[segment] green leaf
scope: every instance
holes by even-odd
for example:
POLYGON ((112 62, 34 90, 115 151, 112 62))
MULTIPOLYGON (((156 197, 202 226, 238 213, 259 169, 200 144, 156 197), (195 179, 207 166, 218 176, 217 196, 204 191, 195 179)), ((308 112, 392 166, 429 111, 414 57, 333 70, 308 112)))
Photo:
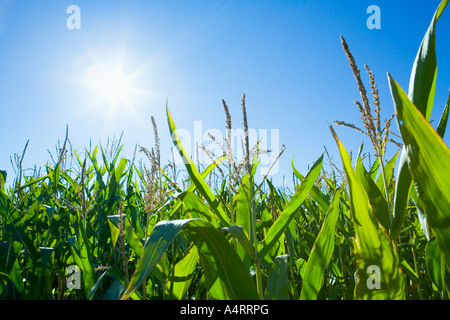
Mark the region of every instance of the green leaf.
POLYGON ((336 221, 339 214, 339 203, 341 190, 337 190, 335 194, 332 202, 328 211, 327 217, 315 242, 308 260, 305 267, 303 280, 303 284, 300 299, 303 300, 316 300, 319 292, 323 284, 324 274, 326 268, 330 261, 335 245, 335 231, 336 221))
POLYGON ((71 245, 71 251, 75 262, 82 271, 82 278, 84 286, 86 297, 88 297, 91 289, 95 285, 94 274, 94 269, 92 263, 92 259, 89 252, 85 242, 83 241, 83 237, 78 238, 74 236, 68 239, 68 241, 71 245))
MULTIPOLYGON (((416 105, 428 121, 431 115, 435 92, 437 71, 437 63, 435 43, 435 30, 437 21, 448 3, 448 0, 443 0, 440 4, 422 41, 413 66, 410 80, 409 91, 409 99, 416 105)), ((411 178, 407 164, 407 158, 405 146, 402 151, 399 164, 394 198, 393 221, 390 232, 391 239, 396 239, 400 233, 410 197, 411 178)))
POLYGON ((427 272, 433 282, 441 293, 445 287, 445 283, 444 279, 445 275, 445 266, 443 258, 442 260, 442 255, 437 244, 435 240, 431 240, 433 241, 428 242, 425 249, 425 259, 427 268, 427 272))
POLYGON ((394 197, 393 217, 389 235, 393 239, 397 239, 401 231, 402 226, 406 215, 406 212, 411 193, 411 177, 407 163, 407 154, 404 148, 403 149, 400 158, 394 197))
POLYGON ((169 109, 167 104, 166 110, 170 133, 172 138, 172 140, 180 155, 191 178, 200 194, 205 197, 205 198, 211 207, 217 214, 218 217, 221 221, 224 226, 227 226, 231 224, 228 217, 220 205, 220 202, 215 198, 214 194, 211 190, 198 171, 195 165, 181 143, 181 141, 178 136, 175 125, 170 114, 169 109))
POLYGON ((419 277, 409 264, 404 260, 403 259, 400 263, 401 266, 403 271, 406 273, 404 274, 408 274, 415 283, 419 283, 421 281, 419 277))
POLYGON ((429 227, 425 213, 423 207, 421 203, 418 199, 416 191, 413 184, 412 186, 411 184, 411 190, 410 192, 412 201, 413 201, 416 207, 416 212, 421 225, 421 228, 423 231, 428 242, 429 241, 430 241, 432 237, 431 231, 429 227))
POLYGON ((255 258, 253 248, 249 240, 248 235, 243 227, 239 226, 230 226, 222 228, 222 230, 228 232, 232 235, 237 239, 238 239, 240 243, 245 251, 250 257, 255 258))
MULTIPOLYGON (((242 183, 240 183, 237 192, 234 196, 235 222, 236 225, 242 227, 242 232, 237 230, 239 234, 232 234, 239 239, 239 243, 237 245, 237 252, 238 254, 248 267, 250 267, 251 261, 250 257, 255 257, 255 254, 253 246, 250 243, 249 237, 251 233, 251 220, 250 205, 251 193, 249 188, 243 186, 250 186, 250 180, 247 172, 242 179, 242 183)), ((251 175, 254 176, 254 171, 251 175)), ((228 230, 232 232, 234 230, 228 230)))
POLYGON ((7 176, 7 172, 2 170, 0 170, 0 192, 5 193, 5 185, 7 176))
POLYGON ((235 214, 236 224, 244 228, 248 235, 251 233, 250 224, 251 226, 250 217, 250 205, 249 200, 251 196, 250 191, 248 187, 244 188, 243 184, 244 186, 250 186, 250 181, 248 173, 242 178, 242 183, 240 183, 236 195, 234 196, 235 204, 235 210, 236 210, 235 214))
POLYGON ((46 178, 51 178, 50 174, 45 176, 41 177, 33 180, 21 186, 22 189, 24 189, 32 186, 42 181, 48 179, 46 178))
POLYGON ((355 172, 358 176, 368 196, 375 215, 382 226, 387 230, 389 230, 390 224, 390 220, 387 202, 382 192, 376 183, 372 179, 369 174, 365 169, 362 162, 362 159, 358 156, 356 165, 355 172))
POLYGON ((70 245, 70 250, 72 254, 72 257, 74 261, 77 265, 78 267, 82 268, 82 264, 80 256, 80 251, 78 241, 77 243, 76 238, 77 237, 73 236, 69 238, 68 237, 67 241, 70 245))
POLYGON ((444 0, 440 4, 433 17, 429 27, 423 39, 416 57, 411 76, 409 88, 409 98, 429 122, 432 111, 434 99, 436 83, 437 69, 436 46, 435 42, 436 38, 435 31, 437 21, 448 3, 448 0, 444 0))
POLYGON ((450 94, 450 92, 449 90, 449 95, 447 101, 447 102, 437 128, 438 135, 439 134, 443 139, 444 137, 448 121, 449 115, 450 94))
MULTIPOLYGON (((143 255, 136 266, 136 270, 131 279, 126 291, 121 298, 123 300, 128 298, 138 287, 149 274, 156 265, 167 248, 182 230, 191 239, 198 250, 203 268, 212 269, 213 273, 208 270, 204 270, 205 274, 216 274, 222 283, 228 299, 247 300, 258 299, 258 295, 254 284, 248 271, 242 261, 228 242, 211 224, 204 220, 198 219, 184 220, 160 221, 154 228, 145 246, 143 255)), ((215 283, 215 279, 206 280, 210 283, 215 283)))
POLYGON ((339 140, 332 127, 330 127, 339 149, 347 179, 350 198, 351 213, 353 218, 355 231, 354 248, 358 267, 357 272, 356 297, 359 299, 368 300, 405 299, 405 279, 399 265, 399 259, 392 246, 389 238, 386 234, 378 221, 368 195, 361 180, 361 175, 357 175, 353 170, 348 152, 339 140))
POLYGON ((120 181, 122 177, 126 174, 125 170, 128 163, 128 160, 123 158, 122 157, 115 171, 115 176, 117 179, 117 181, 120 181))
MULTIPOLYGON (((323 214, 327 214, 326 213, 330 205, 330 201, 327 198, 320 190, 317 186, 313 185, 311 188, 310 192, 310 196, 316 201, 323 214)), ((303 181, 304 177, 300 173, 295 167, 293 162, 295 158, 293 158, 291 162, 291 165, 293 169, 294 173, 295 176, 301 181, 303 181)))
POLYGON ((40 247, 39 250, 41 256, 42 264, 42 272, 45 272, 47 268, 48 262, 50 261, 51 257, 54 252, 54 249, 52 248, 44 247, 40 247))
MULTIPOLYGON (((201 173, 201 177, 203 180, 213 171, 215 167, 221 163, 225 158, 225 156, 222 156, 217 159, 211 164, 201 173)), ((183 202, 178 200, 167 215, 168 218, 171 219, 181 206, 183 202)), ((194 192, 196 189, 196 185, 195 183, 191 183, 191 184, 186 191, 187 192, 194 192)), ((179 189, 180 194, 180 196, 183 191, 180 189, 180 190, 179 189)))
POLYGON ((115 247, 117 242, 118 236, 119 238, 120 231, 117 226, 117 224, 112 223, 110 219, 111 217, 110 215, 108 218, 107 216, 108 222, 108 224, 110 228, 111 240, 112 246, 115 247))
MULTIPOLYGON (((124 228, 125 238, 127 242, 136 254, 137 256, 141 256, 142 252, 143 252, 144 248, 141 241, 134 230, 127 216, 123 214, 122 218, 124 219, 124 228)), ((117 229, 119 223, 120 215, 113 215, 107 217, 109 223, 112 223, 117 229)), ((116 231, 112 231, 113 241, 115 237, 114 245, 116 243, 119 229, 116 231)))
POLYGON ((257 256, 260 261, 269 253, 294 217, 296 212, 308 195, 312 187, 316 181, 322 169, 323 159, 323 154, 311 168, 292 198, 284 210, 273 224, 268 231, 264 240, 258 247, 258 252, 257 256))
MULTIPOLYGON (((102 299, 105 300, 120 300, 121 297, 126 288, 128 281, 123 274, 121 270, 119 270, 117 266, 109 268, 106 272, 106 274, 115 280, 110 286, 106 292, 102 299)), ((139 291, 135 291, 130 298, 133 300, 143 300, 143 298, 139 291)), ((96 282, 99 283, 99 281, 96 282)))
POLYGON ((406 94, 398 84, 388 74, 391 91, 397 113, 397 118, 402 138, 405 144, 408 164, 414 183, 417 195, 427 219, 429 225, 433 231, 440 249, 444 256, 448 266, 450 266, 450 181, 448 178, 450 174, 450 150, 439 135, 433 128, 409 99, 406 94))
MULTIPOLYGON (((393 182, 394 172, 395 167, 397 160, 400 151, 396 151, 398 152, 385 164, 384 168, 386 176, 386 181, 388 186, 388 190, 391 190, 391 186, 393 182)), ((382 194, 386 199, 384 184, 383 179, 381 173, 376 181, 376 183, 382 194)))
POLYGON ((288 256, 286 255, 276 256, 272 270, 271 270, 266 288, 266 292, 264 298, 266 300, 289 300, 289 285, 287 268, 288 262, 288 256))
POLYGON ((183 192, 179 197, 184 207, 190 218, 198 218, 203 219, 207 221, 217 228, 219 225, 217 219, 211 212, 206 204, 201 200, 199 196, 192 192, 183 192))
POLYGON ((105 271, 99 278, 91 289, 88 296, 87 300, 93 300, 94 297, 96 292, 102 281, 105 276, 108 275, 109 271, 109 269, 105 271))
POLYGON ((120 280, 116 279, 110 286, 103 297, 103 300, 119 300, 125 290, 125 288, 123 284, 120 280))
POLYGON ((169 281, 167 287, 172 297, 178 300, 186 300, 188 290, 192 281, 197 264, 199 260, 199 256, 197 248, 193 246, 183 259, 178 262, 174 267, 173 274, 170 275, 168 281, 169 281))
POLYGON ((25 290, 24 289, 23 279, 21 275, 20 265, 18 259, 16 259, 10 272, 9 273, 9 278, 13 283, 16 289, 21 293, 25 290))

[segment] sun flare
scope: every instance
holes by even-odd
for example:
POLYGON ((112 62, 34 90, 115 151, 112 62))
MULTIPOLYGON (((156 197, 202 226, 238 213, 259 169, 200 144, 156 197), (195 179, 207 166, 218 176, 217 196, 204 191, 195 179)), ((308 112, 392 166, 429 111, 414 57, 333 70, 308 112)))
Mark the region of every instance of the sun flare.
POLYGON ((129 76, 125 74, 120 68, 115 69, 101 64, 94 64, 86 70, 83 80, 83 83, 95 98, 97 103, 107 102, 112 106, 116 106, 119 104, 129 104, 133 94, 133 84, 129 76))

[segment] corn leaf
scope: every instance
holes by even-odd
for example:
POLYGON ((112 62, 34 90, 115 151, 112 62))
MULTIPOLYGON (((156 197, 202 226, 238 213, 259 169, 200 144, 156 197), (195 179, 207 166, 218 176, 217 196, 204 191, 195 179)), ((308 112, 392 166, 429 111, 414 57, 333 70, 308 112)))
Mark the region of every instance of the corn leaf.
POLYGON ((17 290, 21 293, 24 291, 24 286, 23 279, 21 275, 20 265, 18 259, 16 259, 10 272, 9 273, 9 278, 12 282, 17 290))
POLYGON ((427 219, 427 221, 435 236, 436 240, 448 266, 450 266, 450 182, 448 178, 450 174, 450 150, 445 144, 442 139, 420 112, 409 99, 403 90, 390 75, 388 75, 391 92, 397 113, 398 125, 406 148, 408 164, 414 184, 417 195, 427 219))
MULTIPOLYGON (((137 256, 141 256, 144 249, 142 243, 137 235, 134 230, 127 216, 125 215, 121 215, 124 220, 124 232, 125 238, 127 242, 136 254, 137 256)), ((112 240, 115 246, 119 232, 118 226, 119 228, 120 215, 114 215, 107 217, 110 228, 112 228, 111 231, 112 240)))
POLYGON ((427 269, 427 272, 433 282, 439 290, 441 292, 443 292, 445 285, 445 264, 438 246, 435 240, 431 240, 433 241, 428 242, 425 249, 425 257, 427 269))
POLYGON ((243 185, 248 186, 250 185, 250 181, 247 173, 243 178, 241 183, 234 198, 235 204, 235 215, 236 225, 243 227, 247 234, 251 234, 250 226, 251 222, 250 221, 250 206, 249 202, 250 196, 250 191, 248 188, 244 188, 243 185))
MULTIPOLYGON (((443 0, 438 7, 433 17, 430 25, 422 41, 413 66, 410 80, 409 91, 409 98, 418 108, 429 122, 434 100, 437 72, 437 63, 435 43, 435 34, 436 24, 443 11, 448 4, 448 0, 443 0)), ((407 153, 405 147, 402 150, 399 164, 395 191, 393 213, 393 220, 390 232, 391 238, 396 239, 400 233, 404 218, 406 214, 406 210, 410 196, 410 187, 412 182, 407 163, 407 153)))
MULTIPOLYGON (((388 190, 391 190, 391 186, 393 182, 394 172, 395 167, 397 160, 400 151, 396 151, 398 152, 385 164, 384 168, 386 177, 386 181, 388 186, 388 190)), ((381 173, 376 181, 377 185, 384 197, 386 198, 384 184, 383 179, 381 173)))
MULTIPOLYGON (((310 192, 310 196, 316 201, 324 216, 330 206, 330 202, 325 195, 320 190, 317 186, 313 185, 311 188, 310 192)), ((304 177, 295 167, 294 164, 294 157, 291 162, 291 165, 293 169, 294 173, 295 176, 301 181, 303 181, 304 177)))
POLYGON ((355 172, 359 177, 363 187, 367 194, 370 200, 371 205, 374 213, 380 224, 387 230, 389 230, 390 224, 390 220, 387 202, 382 192, 377 185, 372 179, 369 174, 365 169, 362 162, 362 158, 358 157, 355 169, 355 172))
POLYGON ((70 247, 73 259, 82 272, 82 279, 86 296, 88 298, 91 288, 95 285, 94 274, 94 267, 93 269, 91 258, 87 248, 86 244, 83 240, 82 236, 78 238, 74 236, 70 238, 69 237, 68 241, 71 246, 70 247))
POLYGON ((197 248, 193 246, 183 259, 178 262, 174 267, 173 275, 172 273, 167 280, 169 281, 167 286, 170 293, 172 297, 178 300, 186 300, 188 290, 194 276, 194 272, 197 264, 199 260, 199 256, 197 248))
MULTIPOLYGON (((216 230, 211 224, 204 220, 198 219, 185 220, 161 221, 154 228, 145 246, 143 255, 138 262, 136 269, 125 292, 121 298, 123 300, 128 298, 138 287, 149 274, 156 265, 169 245, 182 230, 191 239, 198 250, 203 268, 212 268, 214 272, 208 273, 205 269, 205 274, 216 274, 222 283, 228 299, 249 300, 258 299, 258 295, 254 284, 247 269, 239 257, 231 246, 221 233, 216 230)), ((217 279, 212 279, 209 283, 214 283, 217 279)))
POLYGON ((7 177, 7 172, 2 170, 0 170, 0 193, 5 193, 5 185, 7 177))
POLYGON ((363 186, 360 175, 357 175, 353 170, 348 153, 338 138, 332 127, 330 127, 339 149, 347 179, 350 198, 351 213, 353 218, 355 231, 354 248, 358 267, 357 271, 356 298, 364 300, 370 300, 405 299, 405 279, 399 265, 399 258, 392 248, 390 240, 384 231, 377 219, 367 193, 363 186))
POLYGON ((204 203, 202 201, 199 196, 192 192, 186 192, 182 193, 179 197, 186 211, 191 219, 197 218, 206 220, 207 221, 217 228, 219 226, 218 222, 216 218, 209 209, 209 207, 204 203))
POLYGON ((323 159, 323 154, 311 168, 292 198, 286 207, 268 231, 264 240, 258 247, 258 252, 257 257, 261 260, 267 255, 278 241, 280 237, 284 232, 294 217, 298 209, 306 198, 317 179, 322 169, 323 159))
POLYGON ((440 4, 422 41, 413 66, 409 87, 409 97, 428 121, 430 118, 434 101, 437 71, 436 45, 435 43, 436 37, 435 35, 436 23, 440 15, 447 4, 449 0, 444 0, 440 4))
POLYGON ((198 171, 190 156, 183 147, 176 131, 176 128, 169 111, 168 104, 166 110, 170 133, 174 144, 178 151, 192 180, 196 186, 197 189, 205 198, 211 207, 217 214, 218 217, 225 226, 231 225, 229 219, 220 205, 220 202, 216 200, 214 194, 211 190, 198 171))
MULTIPOLYGON (((203 180, 213 171, 215 167, 221 163, 225 158, 225 156, 223 156, 218 158, 204 170, 201 174, 201 176, 203 180)), ((174 205, 171 210, 167 215, 167 219, 172 219, 173 216, 178 210, 181 206, 183 202, 181 201, 177 201, 174 205)), ((195 183, 191 183, 191 184, 186 191, 187 192, 194 192, 196 189, 196 185, 195 183)), ((180 195, 183 191, 180 189, 180 191, 179 189, 180 195)))
MULTIPOLYGON (((255 258, 253 248, 249 240, 248 235, 243 227, 237 225, 235 226, 231 226, 222 228, 222 230, 228 232, 238 240, 242 247, 245 251, 250 257, 255 258)), ((241 254, 240 257, 242 258, 241 254)))
POLYGON ((443 139, 444 137, 448 121, 449 115, 450 94, 450 91, 449 90, 449 95, 447 101, 447 102, 440 120, 438 125, 437 130, 438 133, 443 139))
POLYGON ((280 255, 275 258, 272 269, 269 275, 268 283, 266 288, 266 292, 264 298, 266 300, 289 300, 289 286, 287 266, 288 266, 288 255, 280 255))
POLYGON ((319 234, 317 237, 308 260, 305 267, 303 280, 303 284, 300 299, 303 300, 315 300, 323 284, 324 273, 326 268, 330 261, 335 245, 335 231, 336 221, 339 214, 339 204, 341 191, 337 189, 332 202, 329 208, 327 216, 319 234))

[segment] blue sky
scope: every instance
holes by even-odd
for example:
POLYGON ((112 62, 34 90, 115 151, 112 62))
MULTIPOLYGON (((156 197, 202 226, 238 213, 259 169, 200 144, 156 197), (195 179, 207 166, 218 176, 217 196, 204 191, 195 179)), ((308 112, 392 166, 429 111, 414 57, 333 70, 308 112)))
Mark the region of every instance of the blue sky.
MULTIPOLYGON (((192 135, 190 145, 194 144, 194 123, 201 121, 203 133, 208 129, 225 130, 225 117, 221 100, 226 100, 232 114, 233 128, 242 128, 241 97, 245 91, 249 127, 255 130, 278 130, 277 145, 268 137, 268 148, 287 146, 273 180, 278 184, 292 181, 291 159, 295 156, 296 168, 303 173, 327 148, 335 162, 339 162, 337 147, 327 126, 335 120, 343 120, 360 125, 359 114, 352 101, 361 99, 340 42, 340 34, 345 37, 360 69, 366 64, 373 70, 380 91, 382 118, 389 118, 394 111, 386 76, 388 71, 406 91, 415 56, 439 1, 172 1, 115 1, 48 0, 44 1, 0 0, 0 169, 8 171, 8 183, 14 176, 9 157, 21 153, 26 142, 30 140, 23 164, 24 169, 39 166, 51 160, 47 150, 54 152, 56 142, 64 140, 66 124, 74 148, 81 151, 91 143, 95 146, 123 133, 124 157, 132 158, 135 146, 154 147, 150 116, 155 116, 161 138, 163 163, 169 160, 172 145, 165 115, 166 100, 177 127, 192 135), (109 81, 116 70, 120 70, 128 90, 124 92, 91 84, 96 81, 109 81), (67 29, 67 9, 71 4, 80 7, 81 30, 67 29), (370 16, 366 11, 371 4, 380 7, 381 29, 369 29, 365 23, 370 16), (107 77, 96 78, 100 66, 106 68, 107 77)), ((438 75, 433 119, 437 122, 447 99, 450 82, 450 60, 446 58, 450 48, 447 34, 450 29, 450 13, 447 7, 437 26, 438 75)), ((335 127, 338 135, 348 150, 357 151, 361 142, 365 141, 366 151, 371 151, 370 144, 363 136, 348 128, 335 127)), ((388 155, 398 150, 391 144, 388 155)), ((362 72, 365 83, 369 86, 367 74, 362 72)))

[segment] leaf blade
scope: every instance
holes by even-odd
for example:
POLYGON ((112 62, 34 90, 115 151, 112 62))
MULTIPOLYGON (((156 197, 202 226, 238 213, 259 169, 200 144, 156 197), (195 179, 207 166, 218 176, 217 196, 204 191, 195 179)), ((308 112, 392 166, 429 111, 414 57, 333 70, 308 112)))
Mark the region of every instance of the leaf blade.
POLYGON ((317 179, 322 169, 323 159, 323 154, 311 168, 292 198, 286 207, 268 231, 264 240, 258 247, 258 251, 257 255, 258 259, 263 259, 277 242, 294 217, 294 214, 306 198, 317 179))
POLYGON ((424 210, 429 225, 435 234, 438 245, 444 255, 446 263, 450 266, 450 183, 447 178, 450 173, 450 150, 439 135, 410 100, 402 89, 389 74, 388 76, 391 92, 396 110, 399 128, 406 147, 408 166, 414 181, 417 196, 424 210))
POLYGON ((224 285, 228 298, 233 299, 254 300, 258 299, 256 289, 252 280, 242 261, 228 242, 211 224, 204 220, 198 219, 183 220, 160 221, 154 228, 145 246, 143 255, 137 265, 136 269, 124 294, 122 295, 121 300, 127 299, 138 287, 154 268, 169 245, 181 231, 185 232, 194 243, 199 252, 201 259, 205 259, 208 262, 202 266, 215 269, 212 274, 217 274, 224 285))
POLYGON ((337 190, 328 211, 327 217, 314 244, 309 258, 306 264, 304 273, 302 290, 301 293, 300 300, 315 300, 323 284, 323 280, 325 269, 329 263, 335 246, 335 231, 336 221, 339 214, 339 203, 341 190, 337 190))
POLYGON ((405 279, 399 265, 399 259, 392 247, 390 240, 379 223, 376 217, 367 194, 359 177, 353 170, 348 152, 339 140, 331 125, 330 127, 339 149, 347 178, 350 197, 350 202, 351 210, 355 231, 354 248, 358 266, 357 271, 356 295, 358 299, 368 300, 389 299, 396 299, 403 300, 405 297, 405 279), (367 274, 375 267, 377 271, 375 275, 377 280, 374 287, 371 285, 372 277, 367 274))

